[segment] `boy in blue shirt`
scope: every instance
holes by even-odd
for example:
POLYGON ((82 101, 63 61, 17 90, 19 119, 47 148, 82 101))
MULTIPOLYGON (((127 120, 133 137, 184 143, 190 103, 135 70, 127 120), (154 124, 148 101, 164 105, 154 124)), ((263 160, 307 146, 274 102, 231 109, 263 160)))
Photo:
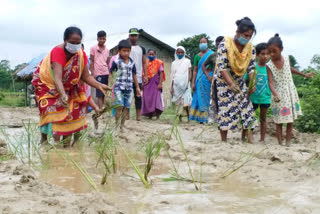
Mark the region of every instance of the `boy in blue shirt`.
POLYGON ((130 58, 131 46, 130 42, 127 40, 121 40, 118 45, 118 50, 119 56, 112 64, 110 71, 111 72, 117 71, 116 81, 114 85, 114 92, 115 98, 114 105, 118 106, 116 109, 116 116, 115 116, 117 126, 121 118, 121 123, 120 127, 122 131, 125 121, 125 120, 129 119, 129 110, 131 106, 132 97, 133 85, 134 84, 136 88, 138 97, 141 97, 141 93, 138 82, 136 74, 136 69, 134 61, 130 58))

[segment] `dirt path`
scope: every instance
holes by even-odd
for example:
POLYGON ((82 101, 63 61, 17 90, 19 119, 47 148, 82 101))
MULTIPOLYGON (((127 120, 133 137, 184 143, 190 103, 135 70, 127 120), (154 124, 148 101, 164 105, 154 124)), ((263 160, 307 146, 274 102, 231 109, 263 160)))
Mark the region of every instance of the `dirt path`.
MULTIPOLYGON (((182 124, 179 128, 190 161, 191 167, 196 179, 200 181, 200 166, 202 162, 202 193, 195 193, 194 184, 186 182, 166 182, 161 179, 170 176, 169 171, 173 168, 170 160, 164 151, 157 161, 151 175, 152 185, 151 189, 146 190, 124 158, 117 174, 110 177, 107 185, 99 187, 99 193, 93 191, 89 184, 85 182, 77 170, 58 161, 54 160, 50 168, 40 175, 15 161, 0 162, 0 197, 0 213, 55 213, 192 213, 295 213, 299 214, 320 213, 320 169, 320 163, 312 160, 316 153, 320 153, 320 135, 295 133, 294 141, 291 147, 278 146, 273 134, 275 128, 269 127, 266 144, 258 144, 249 145, 240 141, 240 133, 230 133, 230 139, 228 143, 222 143, 216 128, 203 126, 195 124, 182 124), (227 170, 236 168, 246 161, 250 161, 223 180, 222 176, 228 174, 227 170)), ((170 147, 169 152, 180 174, 190 178, 188 168, 180 146, 174 138, 169 139, 171 124, 165 121, 146 121, 141 122, 127 121, 125 132, 119 135, 119 139, 128 151, 138 151, 144 141, 153 134, 159 134, 166 137, 170 147)), ((37 120, 37 110, 6 109, 2 108, 0 117, 5 116, 7 125, 21 124, 21 118, 27 117, 37 120)), ((92 159, 94 152, 91 147, 86 147, 82 163, 98 184, 101 178, 101 174, 95 167, 95 163, 92 159)), ((144 161, 142 153, 138 152, 137 161, 139 165, 144 161)), ((80 154, 80 149, 76 147, 68 151, 72 153, 80 154)), ((258 132, 254 136, 258 140, 258 132)), ((5 124, 2 120, 0 125, 5 124)))

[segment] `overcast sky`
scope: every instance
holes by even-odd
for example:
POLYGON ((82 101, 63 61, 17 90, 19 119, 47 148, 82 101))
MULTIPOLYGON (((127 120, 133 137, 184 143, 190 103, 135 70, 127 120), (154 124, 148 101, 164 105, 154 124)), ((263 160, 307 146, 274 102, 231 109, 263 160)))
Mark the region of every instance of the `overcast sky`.
POLYGON ((9 59, 12 67, 20 63, 26 62, 42 53, 50 51, 56 45, 63 42, 63 33, 66 27, 72 25, 80 27, 84 34, 84 44, 96 39, 96 33, 103 29, 109 34, 127 32, 130 27, 142 28, 147 32, 166 43, 174 47, 183 38, 202 33, 206 33, 213 39, 220 35, 233 36, 236 30, 235 20, 246 16, 250 17, 257 27, 257 36, 252 40, 254 44, 265 42, 276 33, 279 33, 284 43, 285 53, 294 55, 302 68, 308 67, 313 54, 320 54, 320 3, 311 0, 295 1, 273 0, 264 1, 248 0, 237 1, 227 0, 217 1, 207 0, 84 0, 0 0, 0 59, 9 59))

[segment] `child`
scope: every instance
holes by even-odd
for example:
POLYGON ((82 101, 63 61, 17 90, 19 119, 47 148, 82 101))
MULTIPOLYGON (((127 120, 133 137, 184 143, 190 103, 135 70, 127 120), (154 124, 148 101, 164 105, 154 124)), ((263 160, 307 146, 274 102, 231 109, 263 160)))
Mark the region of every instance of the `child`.
MULTIPOLYGON (((109 55, 109 51, 106 47, 105 44, 106 40, 106 36, 107 36, 105 31, 98 31, 97 36, 98 44, 94 46, 90 49, 90 70, 97 81, 103 84, 108 85, 109 83, 109 70, 108 65, 109 55)), ((104 100, 104 95, 101 91, 97 89, 96 92, 96 96, 98 99, 98 106, 101 110, 102 109, 104 100)))
MULTIPOLYGON (((255 92, 251 94, 251 101, 253 104, 254 110, 255 110, 260 107, 260 142, 264 142, 266 132, 266 128, 267 124, 266 119, 268 108, 270 107, 271 101, 271 90, 270 92, 268 77, 266 64, 268 61, 270 56, 269 54, 268 47, 267 43, 261 43, 256 46, 256 52, 258 60, 256 64, 256 70, 257 74, 256 79, 255 92)), ((245 79, 248 79, 248 75, 246 73, 245 79)), ((250 80, 252 78, 253 74, 253 72, 250 76, 250 80)))
POLYGON ((117 126, 121 116, 121 123, 120 127, 122 131, 126 119, 129 119, 129 110, 131 106, 132 94, 133 88, 133 84, 135 85, 137 92, 137 96, 141 98, 141 93, 138 82, 136 74, 136 69, 135 64, 130 57, 131 48, 131 44, 126 40, 121 40, 118 45, 118 50, 119 56, 112 64, 110 71, 111 72, 117 71, 117 75, 116 80, 114 87, 114 91, 115 99, 114 105, 120 106, 116 108, 116 116, 115 116, 117 126))
POLYGON ((290 146, 291 139, 292 135, 293 121, 300 115, 302 115, 301 106, 300 106, 298 94, 295 87, 292 76, 292 73, 300 75, 307 78, 312 78, 314 73, 305 74, 298 71, 290 65, 289 56, 282 56, 281 53, 283 49, 283 43, 278 33, 268 41, 268 49, 270 53, 271 59, 267 64, 267 69, 270 89, 272 93, 274 102, 272 102, 273 118, 276 125, 276 131, 278 142, 282 146, 282 125, 287 122, 286 141, 286 146, 290 146))

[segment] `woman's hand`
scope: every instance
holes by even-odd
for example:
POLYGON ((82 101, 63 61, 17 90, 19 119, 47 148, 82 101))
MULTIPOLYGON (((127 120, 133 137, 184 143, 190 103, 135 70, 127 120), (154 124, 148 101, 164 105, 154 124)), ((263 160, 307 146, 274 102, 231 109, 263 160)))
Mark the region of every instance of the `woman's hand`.
POLYGON ((311 78, 316 74, 313 72, 309 73, 308 73, 304 75, 304 77, 309 78, 311 78))
POLYGON ((174 92, 173 88, 172 86, 170 92, 173 97, 174 92))
POLYGON ((144 79, 144 83, 147 84, 148 84, 149 80, 147 76, 145 76, 144 79))
POLYGON ((236 94, 241 92, 241 90, 239 86, 234 84, 233 84, 229 86, 230 90, 234 93, 236 94))
POLYGON ((192 91, 194 92, 196 90, 195 83, 192 83, 192 91))
POLYGON ((99 117, 101 115, 101 111, 98 107, 94 109, 95 112, 97 117, 99 117))
POLYGON ((64 94, 60 96, 61 103, 63 107, 67 108, 68 106, 68 101, 69 99, 67 95, 65 94, 64 94))
POLYGON ((96 89, 98 89, 105 95, 108 90, 112 90, 112 88, 111 88, 107 85, 103 84, 99 84, 98 88, 96 89))
POLYGON ((158 90, 161 90, 162 88, 162 83, 159 83, 158 86, 158 90))

